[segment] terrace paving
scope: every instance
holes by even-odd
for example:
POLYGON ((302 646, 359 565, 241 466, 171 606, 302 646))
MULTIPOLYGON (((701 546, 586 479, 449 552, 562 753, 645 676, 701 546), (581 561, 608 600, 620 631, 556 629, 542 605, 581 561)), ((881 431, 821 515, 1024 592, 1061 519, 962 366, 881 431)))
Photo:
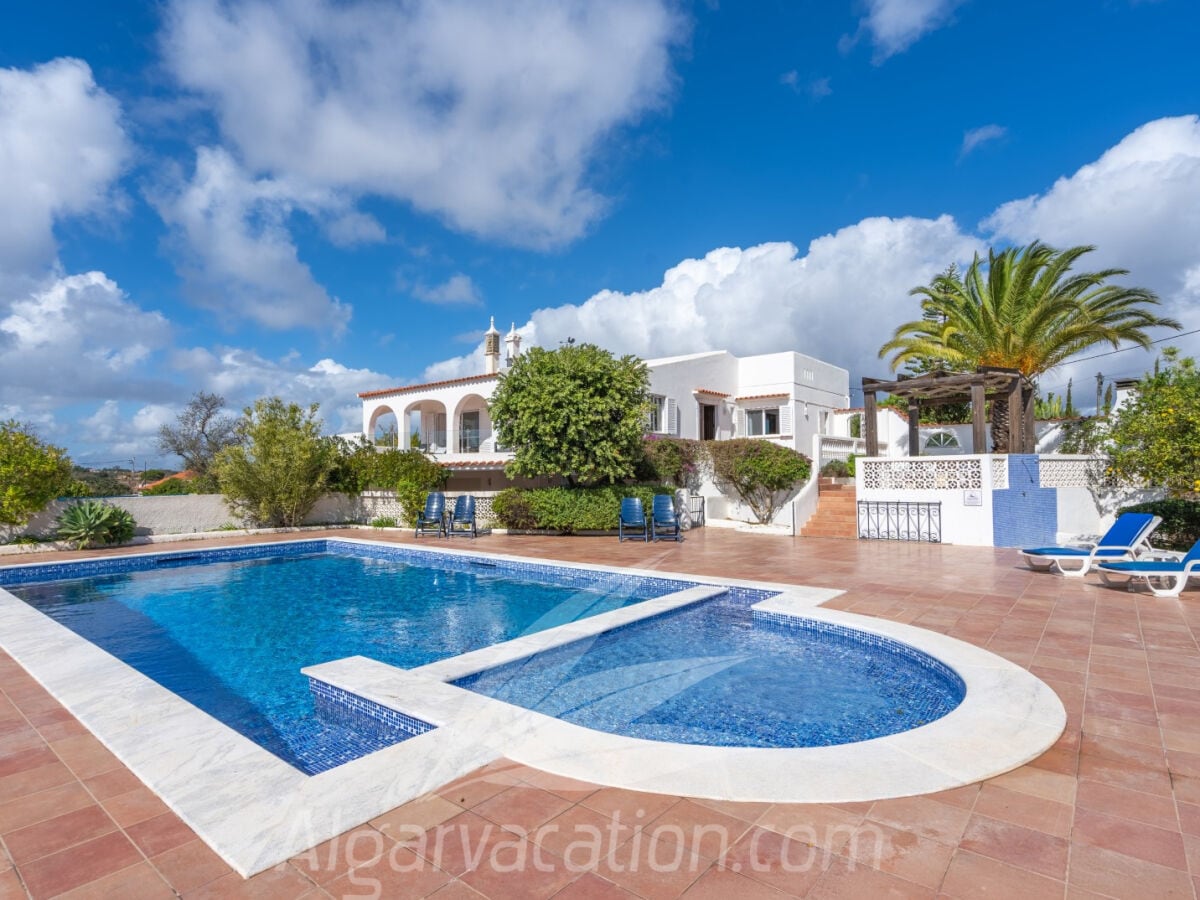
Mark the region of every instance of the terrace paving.
MULTIPOLYGON (((621 543, 612 538, 483 537, 469 546, 482 551, 841 588, 847 592, 827 606, 913 624, 975 643, 1030 669, 1055 690, 1068 710, 1068 728, 1053 748, 1029 764, 985 782, 934 795, 849 804, 726 803, 631 792, 573 781, 501 760, 246 881, 236 874, 12 659, 0 652, 0 898, 307 897, 561 898, 1000 897, 1196 897, 1200 884, 1200 592, 1189 590, 1175 601, 1027 571, 1012 550, 747 535, 709 528, 690 533, 682 544, 621 543)), ((58 552, 1 561, 48 561, 82 555, 58 552)), ((356 536, 411 542, 409 535, 359 531, 356 536)), ((262 537, 217 539, 213 545, 262 541, 262 537)))

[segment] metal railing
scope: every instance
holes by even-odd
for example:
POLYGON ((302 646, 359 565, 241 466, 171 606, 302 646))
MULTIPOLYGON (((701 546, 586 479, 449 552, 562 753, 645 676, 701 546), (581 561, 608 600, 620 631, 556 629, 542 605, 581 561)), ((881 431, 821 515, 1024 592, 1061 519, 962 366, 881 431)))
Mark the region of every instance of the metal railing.
POLYGON ((941 502, 883 501, 857 501, 858 521, 858 538, 864 539, 924 542, 941 542, 941 502))

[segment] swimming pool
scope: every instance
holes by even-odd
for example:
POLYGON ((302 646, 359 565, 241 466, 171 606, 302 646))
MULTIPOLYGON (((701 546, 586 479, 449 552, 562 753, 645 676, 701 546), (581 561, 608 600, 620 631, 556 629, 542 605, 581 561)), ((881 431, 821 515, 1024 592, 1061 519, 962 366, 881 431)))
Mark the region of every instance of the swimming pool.
POLYGON ((194 554, 136 558, 128 569, 66 580, 39 581, 39 577, 78 573, 78 569, 26 571, 24 583, 7 586, 15 595, 304 772, 315 774, 412 736, 413 730, 402 727, 363 729, 320 715, 301 668, 358 654, 407 669, 616 609, 690 585, 661 579, 589 578, 556 567, 514 567, 467 558, 332 542, 310 542, 248 555, 194 554))
POLYGON ((955 672, 932 657, 903 644, 846 628, 753 614, 751 607, 772 594, 733 588, 721 596, 454 681, 460 687, 592 729, 641 739, 729 747, 815 747, 869 740, 923 726, 953 711, 965 696, 965 685, 955 672))

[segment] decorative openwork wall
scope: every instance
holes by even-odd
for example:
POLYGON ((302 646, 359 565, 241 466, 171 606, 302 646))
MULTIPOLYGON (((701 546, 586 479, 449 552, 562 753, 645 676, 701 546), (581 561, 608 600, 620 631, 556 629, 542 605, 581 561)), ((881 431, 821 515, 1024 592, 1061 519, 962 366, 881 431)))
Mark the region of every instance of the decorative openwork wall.
POLYGON ((993 490, 1003 490, 1009 488, 1009 477, 1008 460, 1007 456, 993 456, 990 461, 991 473, 991 483, 993 490))
POLYGON ((1107 487, 1113 485, 1113 479, 1107 471, 1108 461, 1100 457, 1072 456, 1042 456, 1039 461, 1040 484, 1044 487, 1065 488, 1080 488, 1107 487))
POLYGON ((983 487, 983 467, 980 458, 928 457, 861 460, 856 464, 863 475, 863 488, 870 490, 926 490, 949 489, 978 489, 983 487))

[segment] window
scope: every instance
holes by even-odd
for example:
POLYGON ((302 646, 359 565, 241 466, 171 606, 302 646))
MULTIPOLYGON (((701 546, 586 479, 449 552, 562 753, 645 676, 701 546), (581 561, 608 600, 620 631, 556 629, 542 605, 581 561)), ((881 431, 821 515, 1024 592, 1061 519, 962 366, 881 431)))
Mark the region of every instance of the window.
POLYGON ((481 443, 480 424, 480 411, 471 411, 462 413, 460 421, 459 452, 472 453, 479 452, 481 443))
POLYGON ((666 419, 666 398, 660 395, 650 395, 650 411, 648 415, 647 426, 648 433, 661 433, 665 431, 666 419))
POLYGON ((960 447, 959 441, 953 433, 947 432, 935 432, 928 437, 925 445, 927 449, 956 449, 960 447))
POLYGON ((780 421, 779 408, 754 409, 746 411, 747 436, 752 436, 781 434, 779 426, 780 421))

